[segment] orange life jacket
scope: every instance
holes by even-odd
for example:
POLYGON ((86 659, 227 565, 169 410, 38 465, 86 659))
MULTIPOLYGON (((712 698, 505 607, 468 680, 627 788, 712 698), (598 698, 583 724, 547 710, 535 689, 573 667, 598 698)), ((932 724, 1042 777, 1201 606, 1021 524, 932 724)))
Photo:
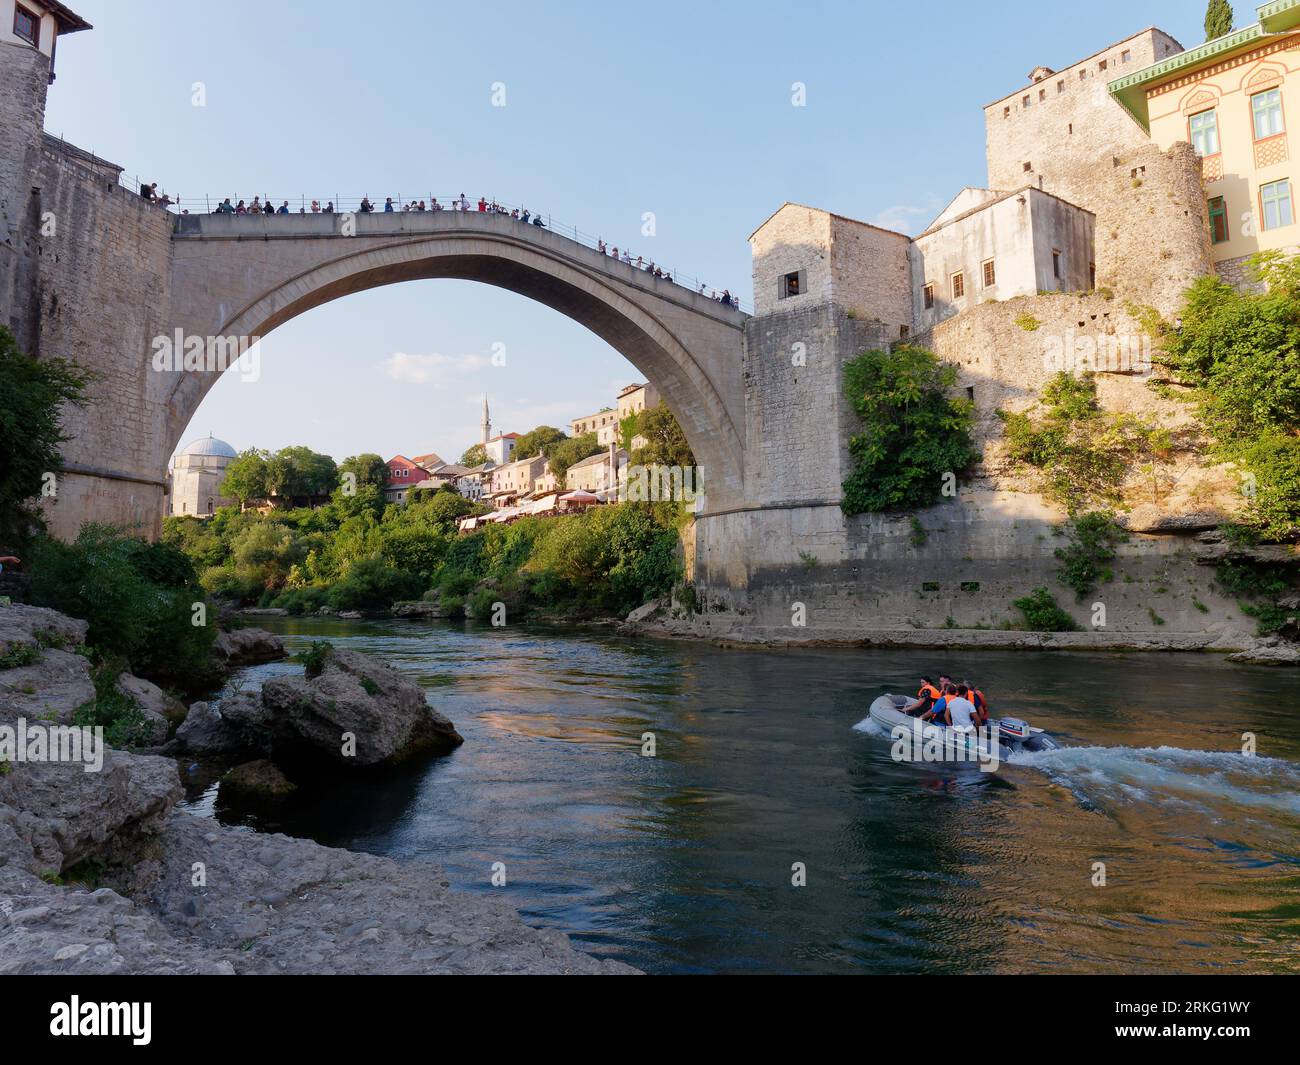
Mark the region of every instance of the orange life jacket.
POLYGON ((936 701, 942 697, 942 693, 932 684, 928 684, 922 686, 918 693, 918 698, 924 698, 928 695, 932 700, 936 701))

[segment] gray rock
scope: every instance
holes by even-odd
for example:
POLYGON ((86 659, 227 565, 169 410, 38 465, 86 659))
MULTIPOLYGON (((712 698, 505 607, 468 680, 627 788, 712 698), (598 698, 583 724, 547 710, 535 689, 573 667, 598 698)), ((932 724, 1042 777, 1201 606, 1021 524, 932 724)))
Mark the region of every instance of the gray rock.
POLYGON ((1225 520, 1222 514, 1207 512, 1198 512, 1182 514, 1171 514, 1152 504, 1140 504, 1129 513, 1118 518, 1118 523, 1135 533, 1155 535, 1184 535, 1217 529, 1225 520))
MULTIPOLYGON (((214 642, 213 653, 226 667, 232 667, 264 663, 283 659, 286 655, 282 639, 278 636, 261 629, 247 628, 220 632, 214 642)), ((281 609, 280 614, 286 613, 281 609)))
MULTIPOLYGON (((0 671, 0 723, 13 725, 20 717, 31 721, 44 721, 70 725, 77 710, 96 698, 89 662, 83 655, 55 649, 45 649, 39 661, 31 665, 0 671)), ((7 608, 0 608, 1 615, 7 608)))
POLYGON ((134 755, 105 748, 102 769, 88 773, 83 762, 19 762, 0 778, 0 818, 10 829, 12 852, 0 854, 0 861, 15 861, 32 872, 61 872, 91 858, 107 865, 131 864, 182 793, 175 762, 168 758, 134 755))
POLYGON ((576 951, 560 931, 530 929, 504 899, 451 891, 440 868, 424 862, 406 862, 323 847, 309 841, 219 826, 179 811, 168 820, 163 837, 161 875, 142 901, 174 935, 191 937, 202 956, 229 958, 239 973, 445 973, 465 971, 492 973, 635 973, 634 969, 613 961, 601 961, 576 951), (193 864, 201 862, 207 886, 193 887, 193 864), (187 916, 196 900, 202 920, 187 916))
POLYGON ((1231 661, 1266 665, 1289 666, 1300 665, 1300 644, 1273 637, 1258 640, 1248 648, 1229 656, 1231 661))
POLYGON ((172 721, 183 720, 187 713, 182 703, 165 693, 153 683, 125 672, 117 678, 116 689, 134 702, 144 716, 145 724, 137 738, 140 745, 151 746, 162 744, 170 733, 172 721))
POLYGON ((637 626, 661 616, 667 608, 667 603, 661 599, 654 599, 631 611, 624 620, 623 624, 630 631, 635 631, 637 626))
POLYGON ((0 867, 0 975, 76 974, 81 975, 156 974, 167 975, 232 974, 236 971, 226 952, 211 951, 187 939, 177 938, 154 914, 109 889, 93 890, 54 886, 13 865, 0 867))
POLYGON ((262 759, 239 765, 228 771, 221 779, 221 797, 226 798, 237 798, 259 800, 274 800, 285 798, 298 789, 270 760, 262 759))
POLYGON ((439 602, 433 601, 416 600, 397 602, 392 605, 391 612, 394 617, 407 618, 438 619, 447 617, 439 602))
POLYGON ((355 652, 331 648, 326 654, 320 674, 312 677, 276 677, 265 682, 261 700, 271 716, 272 750, 293 756, 316 755, 341 766, 360 767, 397 763, 418 753, 450 749, 464 741, 449 720, 429 705, 420 686, 374 659, 355 652), (355 754, 344 754, 345 735, 350 734, 355 744, 355 754))
POLYGON ((84 644, 88 627, 87 621, 69 617, 51 609, 17 604, 0 607, 0 657, 4 657, 16 647, 34 645, 72 650, 84 644))
POLYGON ((215 705, 205 702, 196 702, 190 708, 185 720, 177 730, 176 739, 180 749, 194 755, 213 757, 234 754, 245 747, 238 730, 224 718, 221 712, 215 705))
POLYGON ((270 752, 272 736, 271 728, 272 712, 265 706, 260 692, 240 691, 222 698, 218 706, 222 721, 233 730, 240 745, 247 749, 266 753, 270 752))

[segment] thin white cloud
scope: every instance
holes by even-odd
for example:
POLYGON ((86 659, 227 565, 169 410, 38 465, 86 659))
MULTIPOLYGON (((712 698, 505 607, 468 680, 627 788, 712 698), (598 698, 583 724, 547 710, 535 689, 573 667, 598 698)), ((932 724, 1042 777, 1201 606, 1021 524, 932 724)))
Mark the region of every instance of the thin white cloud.
POLYGON ((444 355, 439 353, 421 354, 412 354, 397 352, 387 358, 382 365, 387 376, 395 381, 411 384, 443 384, 453 379, 478 372, 491 364, 490 358, 482 355, 444 355))
POLYGON ((936 208, 905 205, 894 205, 879 212, 873 220, 873 224, 887 229, 910 234, 936 214, 936 208))

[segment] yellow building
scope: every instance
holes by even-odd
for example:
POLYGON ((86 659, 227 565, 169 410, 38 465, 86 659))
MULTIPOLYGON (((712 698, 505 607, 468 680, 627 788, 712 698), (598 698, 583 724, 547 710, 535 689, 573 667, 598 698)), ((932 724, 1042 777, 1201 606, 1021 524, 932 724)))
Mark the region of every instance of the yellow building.
POLYGON ((1203 159, 1203 174, 1214 264, 1221 275, 1236 284, 1245 280, 1244 259, 1261 250, 1300 248, 1296 195, 1300 173, 1290 151, 1290 133, 1300 134, 1300 0, 1276 0, 1257 9, 1258 22, 1152 64, 1108 84, 1109 91, 1163 150, 1180 141, 1191 143, 1203 159))

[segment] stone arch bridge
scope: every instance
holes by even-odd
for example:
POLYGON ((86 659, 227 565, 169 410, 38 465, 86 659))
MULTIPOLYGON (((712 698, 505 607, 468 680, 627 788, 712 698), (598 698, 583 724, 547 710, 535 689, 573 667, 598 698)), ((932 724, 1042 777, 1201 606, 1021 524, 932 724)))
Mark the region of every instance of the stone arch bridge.
MULTIPOLYGON (((398 282, 438 278, 470 279, 514 291, 542 303, 586 326, 628 359, 658 389, 680 422, 701 466, 711 500, 731 504, 744 500, 744 402, 741 371, 745 314, 545 229, 489 213, 447 211, 328 215, 179 215, 172 239, 170 311, 163 336, 259 338, 306 311, 350 294, 398 282)), ((206 394, 221 376, 220 370, 168 371, 159 461, 164 465, 206 394)))

